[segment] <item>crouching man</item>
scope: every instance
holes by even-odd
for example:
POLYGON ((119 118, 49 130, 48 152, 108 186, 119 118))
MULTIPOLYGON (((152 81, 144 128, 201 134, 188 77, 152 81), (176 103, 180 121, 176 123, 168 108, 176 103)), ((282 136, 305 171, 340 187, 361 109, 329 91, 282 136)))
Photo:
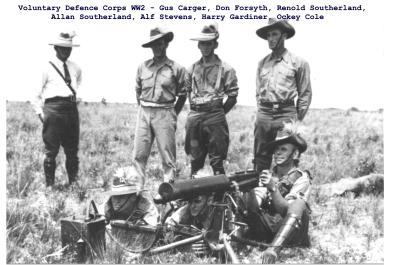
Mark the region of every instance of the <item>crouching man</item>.
POLYGON ((260 178, 260 186, 245 195, 245 199, 248 211, 247 222, 249 226, 248 236, 254 239, 262 241, 270 242, 271 246, 267 250, 263 252, 262 261, 265 265, 275 263, 279 252, 283 246, 288 246, 292 245, 301 246, 310 246, 308 234, 309 214, 308 201, 310 193, 311 183, 311 179, 308 173, 301 171, 298 167, 300 155, 306 150, 307 145, 304 139, 298 134, 287 127, 278 132, 276 139, 268 144, 267 148, 269 152, 273 152, 275 166, 272 171, 266 170, 262 171, 260 178))
POLYGON ((130 221, 134 223, 140 223, 155 226, 159 223, 159 214, 157 209, 153 202, 151 195, 148 191, 142 190, 140 188, 140 178, 132 166, 126 168, 120 168, 116 173, 113 180, 110 196, 105 205, 104 212, 107 225, 112 220, 121 220, 130 221))

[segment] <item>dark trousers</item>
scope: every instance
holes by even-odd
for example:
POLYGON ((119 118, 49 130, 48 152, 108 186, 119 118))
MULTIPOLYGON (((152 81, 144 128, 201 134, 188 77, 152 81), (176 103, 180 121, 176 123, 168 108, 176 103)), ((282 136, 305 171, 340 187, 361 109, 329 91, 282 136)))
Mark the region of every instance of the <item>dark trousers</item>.
POLYGON ((297 199, 289 204, 286 216, 282 216, 277 213, 269 213, 265 211, 254 211, 250 210, 246 219, 249 226, 249 230, 247 236, 248 237, 255 240, 270 242, 278 235, 281 228, 285 223, 289 216, 294 216, 297 220, 298 227, 285 232, 290 234, 282 235, 286 238, 285 245, 299 246, 303 246, 307 247, 310 246, 310 242, 308 234, 309 226, 310 212, 305 202, 301 199, 297 199))
POLYGON ((259 171, 259 172, 265 169, 270 169, 272 161, 272 152, 267 152, 266 147, 267 144, 275 139, 278 131, 283 128, 283 122, 289 122, 296 119, 296 106, 284 106, 279 108, 267 107, 260 106, 258 109, 256 119, 254 133, 254 158, 255 170, 259 171))
POLYGON ((60 145, 63 147, 66 157, 66 168, 70 183, 76 180, 78 169, 79 160, 78 158, 79 134, 79 117, 77 107, 75 102, 63 101, 57 101, 53 102, 45 103, 43 111, 44 113, 43 128, 42 135, 45 146, 45 152, 44 167, 47 185, 51 185, 54 184, 54 176, 56 164, 55 160, 58 153, 60 145))
POLYGON ((192 174, 194 174, 199 170, 204 167, 204 165, 207 154, 209 155, 210 163, 211 167, 213 168, 214 174, 220 174, 225 173, 223 166, 223 161, 226 159, 229 145, 229 130, 223 108, 217 108, 207 112, 191 111, 188 116, 186 124, 185 152, 190 156, 191 160, 192 174))

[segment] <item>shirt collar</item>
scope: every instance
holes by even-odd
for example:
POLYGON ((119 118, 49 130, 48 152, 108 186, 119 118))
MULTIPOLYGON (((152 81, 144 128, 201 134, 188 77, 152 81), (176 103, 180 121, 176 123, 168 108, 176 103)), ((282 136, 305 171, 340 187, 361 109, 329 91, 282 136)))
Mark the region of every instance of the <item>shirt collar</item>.
MULTIPOLYGON (((53 62, 57 63, 56 64, 62 65, 65 63, 62 61, 56 56, 54 56, 53 62)), ((68 58, 65 62, 67 65, 68 63, 68 58)))
POLYGON ((159 65, 164 65, 166 64, 171 66, 172 62, 168 57, 165 57, 165 59, 161 61, 156 62, 154 59, 155 58, 153 58, 148 61, 148 65, 149 67, 159 65))
POLYGON ((272 53, 268 55, 268 60, 271 61, 279 62, 283 60, 283 61, 288 62, 288 51, 286 48, 277 56, 278 57, 272 58, 272 53))
MULTIPOLYGON (((286 176, 291 174, 293 172, 299 169, 295 166, 294 167, 290 169, 286 175, 286 176)), ((272 170, 275 175, 277 174, 277 166, 274 166, 272 170)))
POLYGON ((205 66, 216 65, 220 65, 221 63, 221 61, 219 57, 217 56, 219 55, 214 54, 214 57, 212 61, 210 62, 205 63, 203 60, 203 58, 199 58, 201 59, 198 61, 198 64, 205 66))

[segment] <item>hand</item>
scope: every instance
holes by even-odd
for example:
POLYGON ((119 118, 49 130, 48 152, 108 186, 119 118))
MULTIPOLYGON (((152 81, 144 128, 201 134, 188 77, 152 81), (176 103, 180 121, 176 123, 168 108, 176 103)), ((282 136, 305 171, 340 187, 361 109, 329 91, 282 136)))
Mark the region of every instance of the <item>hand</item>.
POLYGON ((260 176, 259 182, 260 186, 266 187, 268 190, 273 191, 275 188, 275 181, 273 180, 272 173, 268 170, 263 170, 260 176))
POLYGON ((42 114, 38 114, 38 116, 41 122, 43 123, 43 119, 42 114))

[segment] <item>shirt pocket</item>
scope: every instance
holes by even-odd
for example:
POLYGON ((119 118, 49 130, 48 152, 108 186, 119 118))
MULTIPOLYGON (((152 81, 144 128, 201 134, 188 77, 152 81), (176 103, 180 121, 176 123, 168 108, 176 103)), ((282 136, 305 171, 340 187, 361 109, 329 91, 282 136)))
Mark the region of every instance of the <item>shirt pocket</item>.
POLYGON ((270 76, 271 78, 271 73, 270 69, 263 69, 261 70, 259 75, 261 88, 265 87, 269 82, 270 76))
MULTIPOLYGON (((219 90, 219 86, 218 88, 215 87, 218 80, 218 74, 219 68, 218 66, 214 66, 214 67, 207 69, 206 70, 206 82, 207 90, 211 93, 217 90, 219 90)), ((220 84, 222 83, 221 81, 220 84)), ((221 77, 222 79, 222 76, 221 77)))
POLYGON ((147 90, 153 88, 154 83, 153 78, 154 73, 148 70, 144 70, 142 73, 141 78, 142 86, 142 90, 147 90))
POLYGON ((286 68, 280 68, 279 70, 278 68, 277 81, 278 85, 284 86, 287 87, 292 87, 292 86, 295 82, 295 71, 294 69, 286 68))
POLYGON ((195 94, 199 93, 199 92, 203 91, 203 87, 202 76, 200 73, 196 73, 196 71, 193 75, 192 84, 193 92, 194 90, 195 94))
POLYGON ((169 89, 173 88, 175 77, 173 72, 171 68, 167 67, 163 67, 160 71, 158 76, 157 77, 157 81, 163 88, 167 88, 169 89))

